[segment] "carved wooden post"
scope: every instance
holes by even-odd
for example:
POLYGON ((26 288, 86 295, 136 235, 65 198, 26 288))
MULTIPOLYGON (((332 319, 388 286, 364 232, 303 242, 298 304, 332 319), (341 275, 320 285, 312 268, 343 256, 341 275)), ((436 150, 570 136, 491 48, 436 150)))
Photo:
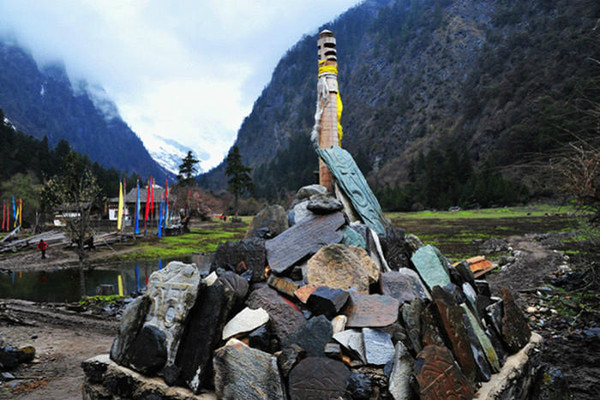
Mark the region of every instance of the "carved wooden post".
MULTIPOLYGON (((319 35, 318 43, 319 65, 319 105, 323 110, 320 122, 319 148, 329 148, 333 146, 339 145, 338 132, 337 97, 338 90, 337 75, 337 64, 336 41, 333 33, 328 30, 323 30, 319 35)), ((319 180, 321 185, 326 187, 329 192, 333 192, 333 176, 321 159, 319 159, 319 180)))

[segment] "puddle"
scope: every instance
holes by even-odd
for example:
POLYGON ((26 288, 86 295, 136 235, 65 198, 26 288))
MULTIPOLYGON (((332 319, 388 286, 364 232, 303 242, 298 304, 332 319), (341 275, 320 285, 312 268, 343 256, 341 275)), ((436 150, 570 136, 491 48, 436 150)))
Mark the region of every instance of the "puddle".
MULTIPOLYGON (((62 268, 46 271, 22 272, 0 272, 0 298, 9 298, 27 300, 39 302, 74 302, 80 300, 79 287, 79 270, 75 268, 62 268)), ((118 293, 118 280, 120 275, 123 283, 123 292, 126 296, 133 292, 142 292, 146 290, 149 277, 153 272, 165 267, 170 260, 148 260, 144 261, 97 266, 85 271, 85 284, 87 297, 97 295, 97 288, 101 285, 113 285, 115 294, 118 293)), ((186 258, 179 258, 178 261, 188 262, 195 262, 200 268, 205 269, 210 265, 210 255, 194 255, 186 258)))

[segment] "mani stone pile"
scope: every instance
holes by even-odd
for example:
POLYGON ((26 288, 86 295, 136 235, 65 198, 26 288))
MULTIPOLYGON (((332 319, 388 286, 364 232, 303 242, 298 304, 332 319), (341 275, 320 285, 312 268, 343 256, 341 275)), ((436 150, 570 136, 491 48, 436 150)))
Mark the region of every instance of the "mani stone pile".
POLYGON ((129 305, 110 353, 84 361, 84 399, 403 399, 472 399, 479 385, 501 369, 506 356, 517 352, 528 343, 531 335, 525 319, 508 290, 502 290, 502 298, 492 297, 487 281, 476 280, 465 262, 452 266, 439 250, 388 224, 376 203, 365 206, 373 210, 365 216, 364 206, 374 198, 365 182, 359 181, 359 189, 349 189, 330 165, 337 180, 336 197, 329 195, 324 187, 313 185, 300 189, 289 212, 278 206, 265 207, 254 219, 244 240, 220 244, 209 269, 173 261, 150 277, 147 292, 129 305))

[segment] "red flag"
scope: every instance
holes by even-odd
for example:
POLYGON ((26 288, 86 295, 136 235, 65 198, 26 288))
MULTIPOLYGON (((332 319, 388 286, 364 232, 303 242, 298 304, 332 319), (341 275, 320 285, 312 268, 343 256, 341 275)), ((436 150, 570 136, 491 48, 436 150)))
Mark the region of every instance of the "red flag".
POLYGON ((144 221, 147 221, 148 219, 150 207, 149 205, 150 201, 150 179, 147 188, 146 200, 145 207, 145 216, 144 221))
POLYGON ((152 177, 150 179, 151 184, 150 189, 150 195, 151 199, 150 210, 151 215, 154 216, 154 189, 153 191, 154 181, 152 177))

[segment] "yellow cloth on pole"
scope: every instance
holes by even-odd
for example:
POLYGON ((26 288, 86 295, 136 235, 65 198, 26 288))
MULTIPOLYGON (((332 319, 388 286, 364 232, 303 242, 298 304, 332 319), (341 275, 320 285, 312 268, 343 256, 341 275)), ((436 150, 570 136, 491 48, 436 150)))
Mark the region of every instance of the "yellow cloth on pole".
POLYGON ((123 286, 122 276, 120 275, 118 275, 118 294, 119 296, 123 296, 124 295, 123 286))
MULTIPOLYGON (((339 86, 338 85, 337 97, 336 95, 337 101, 337 129, 339 146, 341 147, 343 134, 343 129, 341 123, 341 118, 342 114, 343 106, 339 90, 339 86)), ((320 60, 319 63, 319 71, 318 76, 320 77, 324 74, 333 74, 338 75, 337 66, 329 65, 322 65, 327 60, 320 60)))
POLYGON ((122 182, 120 182, 119 193, 118 213, 117 220, 117 229, 121 231, 122 223, 122 217, 124 205, 123 192, 123 187, 122 182))

